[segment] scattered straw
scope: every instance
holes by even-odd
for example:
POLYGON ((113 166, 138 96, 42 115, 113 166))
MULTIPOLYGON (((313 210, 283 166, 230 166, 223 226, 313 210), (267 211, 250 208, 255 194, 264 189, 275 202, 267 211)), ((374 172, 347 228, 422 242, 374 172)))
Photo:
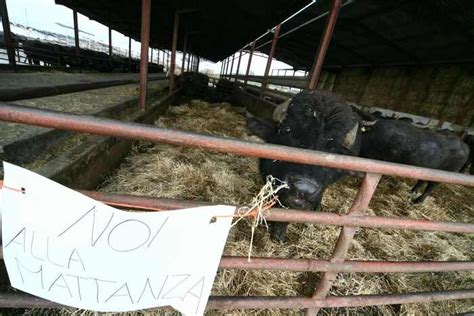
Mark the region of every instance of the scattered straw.
POLYGON ((230 226, 233 227, 239 223, 241 219, 250 217, 253 218, 251 225, 251 235, 248 256, 248 261, 250 261, 255 231, 258 225, 265 224, 268 231, 268 226, 265 218, 266 212, 278 202, 281 206, 277 193, 282 189, 290 187, 284 182, 270 175, 269 175, 265 184, 256 196, 254 197, 250 206, 246 206, 238 208, 238 219, 230 226))

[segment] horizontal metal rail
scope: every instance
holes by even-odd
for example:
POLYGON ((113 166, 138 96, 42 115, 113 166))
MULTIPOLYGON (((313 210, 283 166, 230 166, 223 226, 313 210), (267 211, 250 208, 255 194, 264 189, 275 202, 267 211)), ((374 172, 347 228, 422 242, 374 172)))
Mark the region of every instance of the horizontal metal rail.
POLYGON ((313 308, 357 307, 384 305, 419 303, 426 303, 438 301, 460 299, 470 299, 474 298, 474 290, 470 289, 459 290, 432 292, 424 292, 401 294, 375 295, 363 295, 336 297, 333 296, 322 299, 317 299, 302 297, 220 297, 218 296, 210 297, 207 307, 208 310, 217 309, 261 309, 286 308, 290 309, 313 308))
POLYGON ((398 176, 432 181, 474 186, 474 177, 462 174, 379 161, 355 157, 333 154, 298 148, 248 142, 230 138, 209 136, 189 132, 179 131, 141 124, 83 115, 69 114, 4 103, 0 102, 0 120, 25 124, 41 126, 65 130, 124 138, 206 149, 254 157, 259 157, 336 168, 398 176))
POLYGON ((449 262, 398 262, 376 261, 353 261, 349 260, 342 262, 332 262, 328 260, 302 259, 270 258, 252 257, 250 261, 245 257, 222 257, 219 267, 223 269, 241 269, 264 270, 279 270, 301 272, 332 272, 355 273, 408 273, 431 272, 462 271, 470 271, 474 270, 474 262, 465 261, 449 262))
MULTIPOLYGON (((410 219, 360 215, 356 216, 341 215, 327 212, 306 211, 291 209, 272 208, 266 217, 267 220, 283 222, 310 223, 323 225, 391 229, 431 231, 438 231, 454 233, 474 233, 474 224, 453 222, 426 220, 428 219, 410 219)), ((132 195, 80 190, 79 192, 84 194, 94 199, 109 205, 118 207, 154 211, 163 211, 202 206, 216 204, 209 202, 190 200, 165 199, 132 195)), ((0 180, 0 189, 3 185, 3 181, 0 180)))
MULTIPOLYGON (((311 298, 303 297, 241 297, 211 296, 208 301, 207 310, 220 309, 257 309, 262 308, 266 309, 281 308, 295 309, 310 308, 358 307, 382 305, 404 304, 415 303, 426 303, 445 300, 468 299, 474 299, 474 290, 468 289, 464 290, 456 290, 433 292, 422 292, 402 294, 374 295, 360 295, 337 297, 334 296, 316 300, 311 298)), ((65 306, 24 293, 0 293, 0 308, 60 308, 65 306)))

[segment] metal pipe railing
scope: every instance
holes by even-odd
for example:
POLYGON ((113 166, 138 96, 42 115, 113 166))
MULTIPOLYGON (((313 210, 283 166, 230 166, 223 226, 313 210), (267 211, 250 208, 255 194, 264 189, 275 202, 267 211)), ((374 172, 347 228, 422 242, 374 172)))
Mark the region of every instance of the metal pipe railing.
MULTIPOLYGON (((474 224, 442 221, 436 221, 424 219, 415 219, 395 218, 363 215, 353 216, 326 212, 306 211, 291 209, 272 208, 266 216, 266 220, 280 222, 309 223, 321 225, 328 225, 354 227, 374 228, 381 229, 393 229, 425 231, 437 231, 453 233, 474 233, 474 224)), ((216 204, 208 202, 191 200, 164 199, 149 197, 132 195, 80 190, 79 192, 99 201, 109 205, 124 208, 136 209, 154 211, 163 211, 202 206, 216 204)), ((0 179, 0 189, 3 183, 0 179)))
MULTIPOLYGON (((316 300, 305 297, 270 297, 266 296, 256 297, 241 297, 211 296, 208 301, 207 310, 220 309, 262 309, 283 308, 292 309, 315 308, 357 307, 417 303, 427 303, 446 300, 467 299, 474 299, 474 290, 468 289, 461 290, 453 290, 433 292, 421 292, 405 294, 371 295, 359 295, 339 297, 329 297, 320 300, 316 300)), ((28 294, 20 293, 2 293, 0 296, 0 308, 61 308, 65 306, 37 297, 28 294)))
POLYGON ((12 122, 101 135, 111 136, 128 139, 139 140, 212 150, 220 152, 232 153, 247 156, 289 161, 297 163, 319 165, 325 167, 406 177, 431 181, 474 186, 474 176, 451 172, 411 166, 356 157, 325 153, 312 150, 243 141, 231 138, 201 135, 196 133, 165 129, 159 127, 104 118, 82 115, 71 114, 16 105, 0 102, 0 120, 12 122))

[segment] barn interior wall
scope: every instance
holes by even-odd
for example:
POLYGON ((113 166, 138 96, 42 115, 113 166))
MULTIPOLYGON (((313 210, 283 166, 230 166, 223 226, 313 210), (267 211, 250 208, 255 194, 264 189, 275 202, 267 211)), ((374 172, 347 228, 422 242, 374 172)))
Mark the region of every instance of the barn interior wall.
POLYGON ((456 123, 467 126, 474 126, 474 65, 438 65, 436 66, 414 66, 375 68, 348 68, 326 71, 322 73, 318 88, 331 91, 339 95, 348 101, 367 106, 373 106, 410 113, 456 123))

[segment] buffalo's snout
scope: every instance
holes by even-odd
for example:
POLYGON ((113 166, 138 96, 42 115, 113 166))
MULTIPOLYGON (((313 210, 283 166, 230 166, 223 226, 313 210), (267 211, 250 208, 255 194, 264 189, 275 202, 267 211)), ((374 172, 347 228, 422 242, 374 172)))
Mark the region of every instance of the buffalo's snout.
POLYGON ((288 184, 289 188, 282 197, 281 200, 284 205, 291 208, 302 209, 318 209, 320 204, 321 196, 321 186, 316 182, 310 179, 300 176, 290 176, 285 180, 288 184))

